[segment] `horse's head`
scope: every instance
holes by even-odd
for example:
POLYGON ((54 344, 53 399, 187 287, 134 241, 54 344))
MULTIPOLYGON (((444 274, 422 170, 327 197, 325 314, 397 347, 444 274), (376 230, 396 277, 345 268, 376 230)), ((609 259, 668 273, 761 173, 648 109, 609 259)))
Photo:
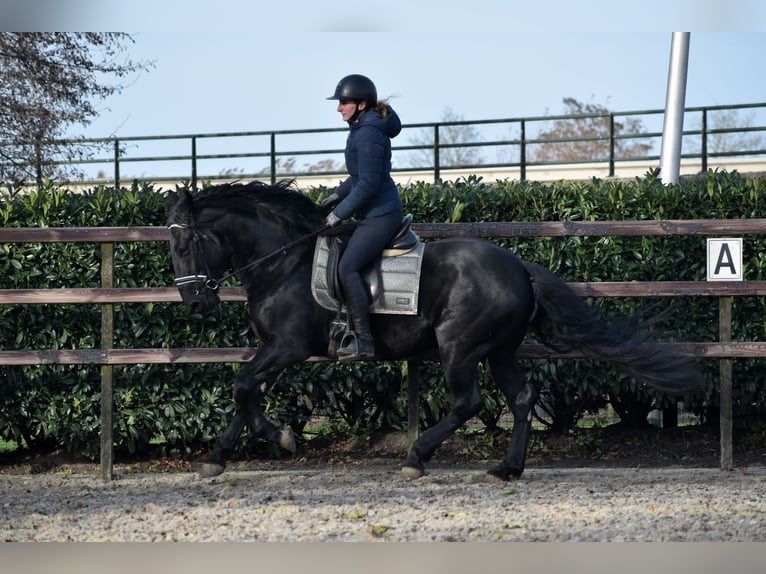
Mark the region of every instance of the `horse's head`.
POLYGON ((195 217, 193 200, 190 193, 186 191, 181 195, 170 193, 169 200, 168 228, 170 232, 170 246, 175 276, 175 283, 189 311, 205 313, 216 307, 220 301, 217 280, 227 268, 228 260, 220 244, 217 234, 211 229, 203 229, 195 217))
MULTIPOLYGON (((246 183, 235 182, 208 187, 193 195, 187 191, 169 194, 169 214, 167 222, 170 233, 170 245, 177 286, 187 307, 193 312, 207 312, 219 303, 218 286, 226 272, 232 270, 247 289, 253 282, 254 269, 261 259, 286 252, 285 247, 298 239, 313 237, 323 226, 327 210, 316 206, 308 196, 291 188, 292 182, 288 180, 272 185, 257 181, 246 183)), ((281 261, 279 268, 291 270, 301 255, 310 264, 312 252, 307 241, 299 257, 293 255, 296 250, 268 262, 281 261)), ((260 266, 258 271, 264 279, 260 284, 270 284, 268 266, 260 266)))

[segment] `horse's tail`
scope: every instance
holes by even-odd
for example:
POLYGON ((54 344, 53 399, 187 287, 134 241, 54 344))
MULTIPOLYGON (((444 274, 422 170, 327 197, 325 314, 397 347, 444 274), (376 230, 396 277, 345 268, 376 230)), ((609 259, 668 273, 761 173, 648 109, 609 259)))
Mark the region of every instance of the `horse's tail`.
POLYGON ((598 318, 576 293, 551 271, 539 265, 524 261, 524 265, 533 281, 537 309, 532 327, 546 345, 560 352, 579 351, 587 358, 612 362, 625 373, 658 390, 672 394, 696 393, 704 389, 704 380, 695 360, 692 356, 663 348, 648 336, 637 319, 625 319, 617 321, 605 321, 598 318))

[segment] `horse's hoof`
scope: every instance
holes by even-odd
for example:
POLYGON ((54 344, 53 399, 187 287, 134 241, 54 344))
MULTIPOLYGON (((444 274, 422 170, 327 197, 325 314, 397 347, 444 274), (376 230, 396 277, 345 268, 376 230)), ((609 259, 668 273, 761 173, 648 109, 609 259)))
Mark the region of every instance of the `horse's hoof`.
POLYGON ((424 474, 424 469, 422 466, 418 467, 408 466, 403 466, 401 472, 401 478, 407 480, 421 478, 424 474))
POLYGON ((509 468, 503 465, 501 465, 487 471, 486 476, 486 480, 489 482, 508 482, 511 476, 518 478, 522 474, 523 470, 509 468))
POLYGON ((289 425, 284 425, 279 428, 278 433, 278 445, 283 449, 292 453, 296 453, 296 443, 294 431, 292 429, 289 425))
POLYGON ((214 477, 220 475, 225 470, 225 466, 223 465, 211 463, 204 463, 200 469, 198 473, 198 477, 202 479, 214 477))
POLYGON ((486 481, 492 483, 503 483, 508 481, 509 477, 507 473, 502 472, 495 470, 491 470, 486 472, 485 479, 486 481))

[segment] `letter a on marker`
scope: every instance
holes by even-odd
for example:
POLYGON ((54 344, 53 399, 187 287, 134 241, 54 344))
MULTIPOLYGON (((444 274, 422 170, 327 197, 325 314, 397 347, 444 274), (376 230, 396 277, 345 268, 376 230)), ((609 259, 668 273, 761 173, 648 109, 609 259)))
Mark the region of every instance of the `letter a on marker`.
POLYGON ((722 243, 714 273, 716 275, 720 275, 722 267, 729 267, 732 276, 737 276, 737 271, 728 243, 722 243))
POLYGON ((707 279, 711 281, 743 281, 742 241, 742 238, 707 238, 707 279))

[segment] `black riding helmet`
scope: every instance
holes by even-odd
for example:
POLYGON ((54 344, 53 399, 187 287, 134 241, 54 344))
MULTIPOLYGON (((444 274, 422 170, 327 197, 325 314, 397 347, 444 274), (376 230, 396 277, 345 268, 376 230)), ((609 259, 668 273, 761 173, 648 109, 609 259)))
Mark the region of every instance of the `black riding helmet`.
POLYGON ((357 102, 364 101, 374 104, 377 102, 377 91, 373 82, 365 76, 358 74, 352 74, 344 77, 338 82, 333 95, 327 98, 329 100, 348 100, 357 102))

